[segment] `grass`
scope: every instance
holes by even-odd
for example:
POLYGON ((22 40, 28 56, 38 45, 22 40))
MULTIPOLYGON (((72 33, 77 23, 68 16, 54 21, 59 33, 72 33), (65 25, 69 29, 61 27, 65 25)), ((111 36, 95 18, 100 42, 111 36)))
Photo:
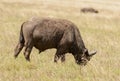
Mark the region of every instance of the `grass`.
POLYGON ((120 79, 120 57, 120 49, 119 51, 120 45, 120 31, 119 33, 120 27, 120 1, 118 0, 106 0, 102 1, 94 0, 91 1, 87 0, 60 0, 62 1, 56 0, 23 0, 1 0, 0 3, 0 81, 119 81, 120 79), (17 59, 14 59, 13 55, 14 53, 14 49, 18 41, 19 33, 21 24, 28 19, 29 19, 34 16, 43 17, 50 17, 67 19, 75 23, 78 27, 81 33, 83 39, 87 48, 90 50, 96 49, 98 52, 87 65, 83 67, 76 64, 75 64, 73 56, 69 54, 67 54, 66 58, 66 62, 62 64, 62 63, 55 64, 53 61, 54 55, 56 51, 55 49, 47 50, 43 52, 40 54, 38 54, 38 50, 34 49, 32 50, 31 57, 31 62, 26 62, 26 61, 23 55, 23 51, 22 51, 17 59), (100 13, 97 14, 91 13, 84 14, 80 12, 80 9, 84 7, 94 7, 94 8, 99 10, 100 13))

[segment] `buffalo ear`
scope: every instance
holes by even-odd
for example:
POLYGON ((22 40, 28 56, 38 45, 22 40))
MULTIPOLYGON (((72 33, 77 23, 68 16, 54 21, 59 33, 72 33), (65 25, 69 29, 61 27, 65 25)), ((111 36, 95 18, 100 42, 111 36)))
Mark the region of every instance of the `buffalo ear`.
POLYGON ((89 53, 89 56, 92 56, 96 54, 98 52, 96 51, 91 51, 93 52, 89 53))
POLYGON ((84 53, 85 55, 89 55, 88 50, 89 49, 84 49, 84 53))

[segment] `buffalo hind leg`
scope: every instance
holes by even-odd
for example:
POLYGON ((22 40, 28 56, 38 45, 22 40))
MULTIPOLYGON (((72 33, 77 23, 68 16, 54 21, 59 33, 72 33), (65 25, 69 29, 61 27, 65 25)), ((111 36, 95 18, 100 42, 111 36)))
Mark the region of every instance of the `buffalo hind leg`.
POLYGON ((24 45, 26 45, 25 48, 24 55, 27 61, 30 61, 30 54, 32 50, 33 46, 31 39, 30 41, 29 41, 24 45))
POLYGON ((16 58, 17 57, 24 46, 24 44, 20 43, 18 43, 14 51, 14 57, 16 58))
POLYGON ((30 61, 30 54, 32 49, 32 45, 31 47, 26 47, 25 50, 24 55, 27 61, 30 61))

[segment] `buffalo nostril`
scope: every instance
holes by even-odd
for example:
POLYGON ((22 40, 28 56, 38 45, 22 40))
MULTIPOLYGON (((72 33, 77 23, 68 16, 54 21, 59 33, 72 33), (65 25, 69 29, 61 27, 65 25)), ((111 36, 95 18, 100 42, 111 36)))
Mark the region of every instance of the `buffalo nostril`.
POLYGON ((81 60, 84 60, 84 58, 81 58, 81 60))

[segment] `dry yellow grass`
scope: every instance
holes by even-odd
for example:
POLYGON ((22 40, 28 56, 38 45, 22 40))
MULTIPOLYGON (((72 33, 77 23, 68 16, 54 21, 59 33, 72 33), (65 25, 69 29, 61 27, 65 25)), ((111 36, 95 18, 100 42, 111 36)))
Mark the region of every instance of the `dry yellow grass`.
POLYGON ((94 0, 0 0, 0 81, 120 81, 120 49, 120 16, 120 0, 106 0, 102 1, 94 0), (50 17, 67 19, 73 22, 78 26, 84 41, 87 48, 91 50, 95 48, 98 52, 92 59, 88 64, 87 66, 82 67, 75 64, 73 56, 68 54, 66 57, 67 57, 66 62, 63 64, 60 63, 56 64, 53 61, 54 54, 56 50, 54 49, 45 51, 40 54, 38 54, 38 50, 34 49, 33 50, 31 54, 31 61, 30 63, 26 62, 22 51, 18 58, 18 59, 15 60, 13 56, 14 52, 14 49, 18 41, 19 33, 21 24, 26 20, 34 16, 43 17, 50 17), (98 10, 100 13, 97 14, 91 13, 84 14, 80 12, 80 9, 84 7, 92 7, 98 10))

